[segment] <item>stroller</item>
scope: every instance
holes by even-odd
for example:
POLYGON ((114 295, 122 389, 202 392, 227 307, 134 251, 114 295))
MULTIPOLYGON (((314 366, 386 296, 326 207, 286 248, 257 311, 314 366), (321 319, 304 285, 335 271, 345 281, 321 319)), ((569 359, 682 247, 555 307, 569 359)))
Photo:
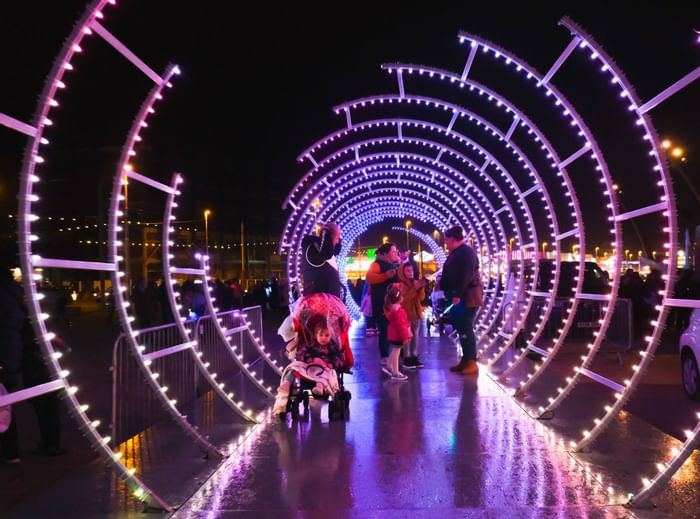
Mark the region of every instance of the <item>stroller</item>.
MULTIPOLYGON (((346 419, 349 415, 349 402, 352 394, 343 387, 343 375, 350 372, 354 362, 348 335, 350 320, 344 305, 339 299, 332 295, 323 292, 302 297, 294 306, 290 317, 294 332, 286 350, 286 355, 292 362, 285 368, 275 402, 274 411, 282 421, 286 421, 287 414, 291 414, 293 420, 298 420, 300 416, 300 406, 304 406, 304 417, 308 416, 310 397, 329 400, 328 411, 329 420, 346 419)), ((280 334, 284 336, 281 327, 280 334)))
POLYGON ((432 316, 428 323, 428 329, 431 325, 439 327, 440 333, 444 332, 445 326, 450 323, 449 313, 453 305, 444 296, 444 291, 436 290, 431 293, 432 309, 432 316))

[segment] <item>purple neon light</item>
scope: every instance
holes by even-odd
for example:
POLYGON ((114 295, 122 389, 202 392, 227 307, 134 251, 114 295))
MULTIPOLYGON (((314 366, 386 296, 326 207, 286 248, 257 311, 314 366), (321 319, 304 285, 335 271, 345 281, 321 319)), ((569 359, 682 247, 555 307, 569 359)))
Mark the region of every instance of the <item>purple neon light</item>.
MULTIPOLYGON (((224 454, 211 443, 187 420, 185 415, 178 410, 176 401, 169 398, 158 380, 158 375, 153 373, 150 367, 151 363, 142 356, 146 348, 136 342, 140 331, 133 329, 131 323, 136 319, 127 312, 128 304, 123 296, 128 289, 122 283, 123 272, 112 272, 113 293, 116 307, 130 347, 144 379, 163 408, 174 420, 181 430, 206 452, 212 456, 220 457, 224 454)), ((122 149, 121 156, 114 176, 109 216, 109 250, 110 258, 117 266, 125 260, 119 253, 119 248, 125 245, 118 238, 118 233, 124 231, 118 224, 118 217, 123 214, 120 208, 120 202, 125 201, 122 193, 125 183, 124 176, 130 176, 134 169, 127 163, 135 154, 134 147, 139 140, 141 129, 147 127, 146 119, 155 112, 152 108, 156 102, 162 99, 162 92, 177 69, 174 65, 169 65, 164 76, 164 80, 153 87, 146 98, 133 122, 122 149)), ((172 217, 173 199, 182 180, 178 174, 174 175, 170 187, 141 175, 136 174, 133 178, 160 190, 163 186, 168 196, 166 203, 163 229, 166 233, 171 227, 168 217, 172 217)), ((192 342, 187 333, 181 334, 182 343, 192 342)), ((170 240, 163 243, 165 249, 169 246, 170 240)), ((173 306, 173 315, 179 315, 173 306)))
MULTIPOLYGON (((201 375, 218 396, 239 416, 248 422, 256 422, 251 413, 246 412, 239 403, 233 399, 233 395, 226 393, 222 384, 214 379, 216 375, 210 372, 203 356, 203 352, 199 350, 197 341, 190 337, 191 330, 184 326, 185 319, 181 315, 181 305, 177 303, 176 296, 173 287, 175 283, 174 274, 199 276, 203 283, 203 287, 209 288, 207 284, 208 279, 207 270, 203 267, 198 269, 190 268, 179 268, 173 266, 174 255, 171 253, 174 216, 173 209, 176 204, 175 197, 181 194, 178 188, 184 181, 179 173, 175 173, 172 178, 164 210, 162 248, 162 254, 165 276, 166 291, 173 315, 176 316, 175 323, 182 341, 191 345, 190 356, 201 375)), ((211 306, 209 314, 215 327, 219 330, 217 313, 211 306)), ((205 300, 209 305, 210 299, 208 291, 204 290, 205 300)), ((228 345, 228 338, 222 337, 224 343, 228 345)), ((241 365, 242 371, 248 371, 241 365)), ((235 354, 231 352, 236 362, 235 354)), ((187 428, 186 433, 192 433, 187 428)))
MULTIPOLYGON (((583 448, 593 441, 625 404, 641 378, 652 358, 660 339, 660 335, 664 327, 668 311, 667 300, 672 297, 673 283, 672 276, 676 269, 677 229, 674 197, 670 190, 671 182, 666 163, 662 161, 656 132, 651 121, 646 112, 688 84, 687 76, 643 106, 636 93, 623 74, 600 46, 577 25, 568 18, 564 18, 559 22, 584 42, 578 47, 582 49, 590 48, 598 61, 603 64, 602 70, 611 74, 612 78, 611 83, 620 87, 620 98, 630 100, 628 108, 636 118, 635 124, 643 129, 644 134, 643 138, 650 147, 649 156, 653 157, 654 163, 651 170, 660 178, 656 184, 662 188, 661 205, 666 206, 661 209, 668 222, 666 227, 669 257, 665 262, 668 267, 663 294, 664 298, 664 305, 656 310, 660 313, 650 322, 654 328, 651 336, 647 338, 647 348, 642 353, 642 358, 631 376, 626 388, 609 408, 606 414, 584 438, 576 444, 576 448, 583 448)), ((648 503, 649 500, 682 464, 690 453, 681 451, 674 458, 671 463, 658 473, 653 481, 646 482, 642 491, 632 499, 631 503, 638 506, 648 503)), ((700 421, 684 446, 698 444, 700 432, 700 421)), ((654 206, 617 216, 616 224, 620 216, 631 217, 646 213, 654 206)), ((698 66, 696 73, 700 71, 698 66)))
MULTIPOLYGON (((291 276, 294 277, 297 275, 298 275, 298 271, 296 272, 292 271, 292 272, 291 276)), ((430 162, 433 162, 429 159, 425 159, 428 160, 430 160, 430 162)), ((475 168, 476 170, 476 165, 475 168)), ((296 236, 295 237, 296 239, 296 236)))
MULTIPOLYGON (((617 205, 613 194, 611 177, 597 145, 590 132, 574 108, 555 88, 548 85, 542 85, 537 73, 521 60, 517 59, 513 55, 478 38, 464 33, 460 33, 460 41, 469 40, 477 45, 481 45, 486 54, 492 51, 496 53, 496 59, 503 58, 507 60, 507 64, 515 66, 517 71, 523 71, 527 78, 540 82, 539 86, 543 87, 547 96, 553 96, 555 107, 563 106, 562 115, 570 119, 571 126, 578 130, 578 135, 583 138, 591 149, 591 155, 598 165, 594 168, 602 175, 601 182, 607 187, 603 194, 609 198, 608 208, 612 213, 613 219, 617 214, 617 205)), ((599 347, 613 313, 606 310, 614 305, 614 300, 605 310, 605 315, 601 324, 600 333, 596 338, 593 346, 581 367, 586 367, 592 360, 599 347)), ((562 391, 551 400, 545 411, 553 409, 568 395, 568 391, 573 385, 569 384, 566 391, 562 391)), ((534 381, 535 377, 552 359, 554 355, 550 355, 542 364, 534 374, 530 374, 528 379, 522 387, 525 388, 534 381)), ((621 250, 621 232, 619 225, 615 224, 612 231, 615 236, 616 249, 621 250)), ((612 290, 616 297, 619 282, 619 275, 612 281, 612 290)), ((621 262, 620 254, 618 256, 616 269, 619 270, 621 262)))
MULTIPOLYGON (((102 9, 108 4, 114 4, 114 0, 95 0, 87 7, 64 44, 45 83, 32 123, 35 133, 31 135, 26 148, 24 165, 22 170, 18 213, 20 217, 19 244, 22 267, 25 272, 32 272, 32 242, 36 240, 31 231, 31 223, 34 219, 31 205, 39 199, 33 192, 33 185, 40 180, 36 171, 37 165, 43 163, 39 153, 39 146, 50 143, 43 135, 46 127, 52 124, 48 116, 50 110, 60 105, 56 99, 58 91, 67 88, 63 76, 73 69, 71 62, 75 53, 83 51, 80 45, 83 38, 92 34, 87 25, 96 18, 103 18, 102 9)), ((113 452, 109 446, 109 438, 101 435, 92 421, 86 416, 87 407, 80 404, 75 395, 77 388, 70 386, 58 361, 58 357, 50 342, 51 333, 46 330, 33 276, 26 275, 24 279, 25 292, 29 297, 28 306, 36 336, 41 338, 40 345, 49 370, 53 377, 60 378, 63 382, 68 404, 68 409, 83 433, 98 453, 104 458, 119 477, 139 500, 149 503, 151 507, 172 511, 171 507, 147 487, 128 469, 119 460, 121 454, 113 452)))

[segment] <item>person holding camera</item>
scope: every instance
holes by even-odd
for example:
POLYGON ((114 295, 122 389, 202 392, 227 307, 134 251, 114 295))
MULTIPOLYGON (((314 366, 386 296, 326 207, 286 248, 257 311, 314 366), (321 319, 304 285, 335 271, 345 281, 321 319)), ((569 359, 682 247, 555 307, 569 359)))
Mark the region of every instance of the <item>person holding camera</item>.
POLYGON ((336 257, 340 252, 341 246, 341 234, 340 227, 333 223, 328 223, 323 226, 319 235, 308 235, 302 241, 302 262, 303 294, 308 295, 321 292, 331 294, 342 300, 341 293, 341 285, 336 257))

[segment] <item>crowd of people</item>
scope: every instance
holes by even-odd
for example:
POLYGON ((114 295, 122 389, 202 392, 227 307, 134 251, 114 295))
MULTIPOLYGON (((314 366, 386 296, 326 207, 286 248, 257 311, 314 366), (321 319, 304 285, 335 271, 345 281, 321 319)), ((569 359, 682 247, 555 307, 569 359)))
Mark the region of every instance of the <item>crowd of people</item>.
MULTIPOLYGON (((259 305, 265 310, 275 311, 288 305, 288 288, 274 276, 266 283, 259 279, 251 290, 245 291, 237 278, 229 279, 225 281, 218 278, 211 282, 212 294, 216 301, 216 307, 221 311, 227 311, 236 308, 259 305)), ((139 329, 170 323, 174 321, 164 279, 158 283, 140 278, 135 283, 130 294, 137 325, 139 329)), ((174 292, 178 294, 184 317, 188 319, 196 319, 208 314, 203 285, 190 279, 173 285, 174 292)))
MULTIPOLYGON (((399 368, 414 369, 425 367, 419 356, 419 332, 424 309, 428 300, 425 294, 429 284, 425 278, 421 278, 418 266, 407 248, 399 248, 395 243, 383 243, 376 251, 376 255, 365 276, 365 280, 352 285, 353 295, 360 303, 360 308, 366 319, 367 335, 377 335, 382 373, 394 380, 406 380, 408 376, 399 368)), ((476 253, 466 242, 463 230, 456 225, 445 232, 446 244, 450 253, 444 266, 440 287, 450 302, 451 320, 459 334, 463 355, 459 362, 449 369, 464 374, 478 373, 476 359, 476 339, 473 328, 475 318, 483 298, 476 253)), ((302 271, 304 294, 325 292, 341 298, 341 285, 335 255, 340 251, 340 229, 332 224, 326 224, 318 235, 306 236, 302 242, 302 271)))

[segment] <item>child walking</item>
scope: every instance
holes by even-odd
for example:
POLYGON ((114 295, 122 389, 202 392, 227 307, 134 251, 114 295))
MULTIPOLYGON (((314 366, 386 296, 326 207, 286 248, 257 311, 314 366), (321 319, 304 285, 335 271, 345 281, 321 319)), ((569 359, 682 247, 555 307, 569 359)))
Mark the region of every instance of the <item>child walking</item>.
POLYGON ((409 320, 405 310, 401 304, 403 300, 398 283, 388 286, 386 294, 384 308, 384 314, 388 321, 388 328, 387 332, 389 343, 392 346, 387 366, 382 366, 382 371, 386 374, 390 376, 392 380, 398 380, 403 381, 409 378, 399 370, 399 357, 401 349, 410 341, 412 334, 409 320))
POLYGON ((401 265, 398 270, 398 274, 400 281, 399 288, 401 292, 403 299, 402 305, 406 312, 410 325, 412 336, 405 346, 403 351, 404 355, 403 364, 406 369, 424 368, 424 364, 420 360, 418 356, 418 340, 421 320, 423 316, 423 308, 422 303, 425 298, 425 285, 426 283, 424 279, 418 280, 414 279, 414 266, 407 262, 401 265))

